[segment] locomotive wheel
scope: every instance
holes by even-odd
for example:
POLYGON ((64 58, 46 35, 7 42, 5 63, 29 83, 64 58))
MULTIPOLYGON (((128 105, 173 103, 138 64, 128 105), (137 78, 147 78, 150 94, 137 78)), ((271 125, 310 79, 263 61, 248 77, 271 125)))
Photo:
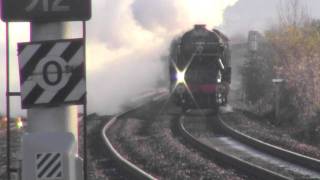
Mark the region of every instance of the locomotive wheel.
POLYGON ((228 97, 224 96, 222 104, 223 106, 227 104, 227 98, 228 97))
POLYGON ((185 113, 186 113, 186 112, 188 109, 186 105, 182 105, 181 109, 182 107, 182 112, 185 113))
POLYGON ((219 106, 217 105, 216 105, 212 107, 212 110, 214 114, 217 114, 219 110, 219 106))
POLYGON ((188 106, 185 101, 186 100, 182 99, 181 104, 182 112, 184 113, 188 110, 188 106))
POLYGON ((213 103, 211 107, 214 114, 217 114, 219 110, 219 106, 220 102, 218 102, 222 99, 219 99, 219 95, 217 93, 214 97, 216 98, 214 102, 216 103, 213 103))

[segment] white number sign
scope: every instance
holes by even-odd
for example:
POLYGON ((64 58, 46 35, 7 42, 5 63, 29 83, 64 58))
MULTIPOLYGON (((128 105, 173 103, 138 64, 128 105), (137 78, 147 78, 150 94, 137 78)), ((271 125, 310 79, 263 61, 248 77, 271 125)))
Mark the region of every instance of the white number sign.
POLYGON ((65 5, 61 5, 61 4, 63 0, 55 0, 51 1, 50 0, 51 4, 49 4, 49 0, 32 0, 28 6, 24 9, 28 12, 33 11, 39 3, 42 5, 42 10, 45 12, 51 12, 49 11, 56 12, 69 11, 70 9, 70 7, 65 5))

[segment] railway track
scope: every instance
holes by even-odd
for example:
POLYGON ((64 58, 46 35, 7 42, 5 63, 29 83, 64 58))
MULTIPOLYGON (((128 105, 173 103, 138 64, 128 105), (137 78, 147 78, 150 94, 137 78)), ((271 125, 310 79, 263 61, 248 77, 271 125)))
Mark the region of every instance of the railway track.
POLYGON ((134 179, 140 179, 153 180, 157 179, 137 166, 129 161, 118 152, 112 144, 110 140, 107 135, 107 133, 116 123, 120 118, 132 112, 141 107, 148 102, 158 101, 162 98, 166 96, 167 92, 161 89, 158 90, 154 91, 153 91, 146 93, 145 93, 140 96, 133 99, 131 103, 134 104, 139 104, 134 108, 118 115, 113 117, 108 123, 106 123, 101 132, 101 135, 108 151, 110 153, 112 160, 112 162, 117 164, 117 168, 121 168, 117 170, 117 171, 121 173, 121 179, 132 179, 134 176, 134 179))
MULTIPOLYGON (((307 168, 317 172, 320 172, 320 160, 310 157, 297 153, 287 150, 283 148, 266 143, 262 141, 249 136, 234 129, 230 126, 225 123, 221 117, 220 117, 218 122, 220 127, 222 128, 225 133, 243 143, 253 146, 257 149, 282 159, 290 162, 307 168)), ((318 178, 320 179, 320 173, 318 178)))
POLYGON ((105 124, 110 121, 110 117, 106 116, 99 116, 95 115, 95 117, 91 117, 90 121, 98 122, 92 126, 90 130, 88 135, 89 141, 88 147, 90 147, 89 150, 88 158, 90 162, 88 167, 89 171, 88 173, 89 179, 100 180, 104 179, 117 180, 124 180, 129 179, 130 175, 121 169, 121 168, 114 160, 110 151, 106 151, 106 146, 104 140, 101 135, 101 132, 105 124))
POLYGON ((223 128, 226 133, 230 136, 246 144, 257 147, 260 150, 267 153, 272 154, 272 155, 291 162, 297 164, 299 164, 310 169, 312 169, 315 171, 320 172, 320 160, 316 158, 306 155, 300 154, 296 152, 287 149, 283 147, 281 147, 267 143, 262 140, 256 138, 252 138, 251 136, 233 128, 224 121, 224 118, 228 119, 228 115, 224 117, 218 118, 221 120, 217 122, 219 123, 221 128, 223 128))
MULTIPOLYGON (((195 149, 202 151, 206 154, 204 158, 210 157, 223 167, 236 169, 243 178, 247 176, 251 179, 298 179, 306 179, 310 178, 317 179, 320 175, 316 170, 319 166, 316 162, 311 161, 301 167, 297 161, 292 159, 292 155, 281 155, 286 158, 290 157, 290 161, 285 161, 275 157, 271 152, 265 153, 260 152, 266 144, 262 142, 258 147, 253 148, 246 145, 255 146, 256 142, 249 143, 244 138, 253 139, 244 135, 240 136, 238 132, 228 126, 219 118, 212 116, 195 115, 188 115, 188 113, 178 118, 180 114, 175 114, 175 118, 178 126, 179 131, 186 141, 193 145, 195 149), (206 130, 194 128, 199 121, 206 130), (207 133, 204 138, 200 133, 207 133), (191 121, 195 118, 194 122, 191 121), (208 128, 209 126, 214 128, 208 128)), ((145 135, 139 135, 137 142, 148 142, 153 141, 152 138, 157 138, 162 135, 157 135, 151 138, 143 136, 151 133, 148 126, 151 126, 151 122, 144 121, 138 116, 132 114, 136 114, 135 110, 120 115, 113 118, 105 125, 102 131, 102 136, 114 163, 115 161, 117 166, 124 170, 126 174, 124 179, 158 179, 166 178, 157 173, 158 170, 148 168, 146 164, 150 163, 148 158, 139 162, 140 157, 129 158, 131 162, 128 161, 128 153, 123 158, 113 145, 107 134, 112 130, 117 122, 121 122, 119 126, 124 126, 126 120, 137 123, 134 129, 145 135), (139 119, 134 120, 135 117, 139 119), (141 167, 146 170, 142 170, 141 167)), ((138 109, 144 118, 153 118, 154 112, 145 115, 146 110, 138 109)), ((164 158, 168 153, 158 152, 158 156, 164 158)), ((306 163, 303 159, 299 159, 302 163, 306 163)), ((164 148, 159 145, 157 147, 163 150, 164 148)), ((155 102, 160 99, 154 99, 155 102)), ((164 139, 169 137, 160 137, 164 139)), ((193 151, 192 154, 198 154, 193 151)), ((134 148, 139 149, 139 146, 134 148)), ((274 150, 276 155, 277 150, 274 150)), ((153 106, 150 110, 155 108, 153 106)), ((148 104, 146 107, 150 107, 148 104)), ((185 162, 181 164, 187 164, 185 162)))
MULTIPOLYGON (((158 89, 156 90, 147 91, 136 97, 128 101, 128 107, 130 110, 119 114, 115 116, 110 119, 103 116, 94 117, 99 123, 95 124, 92 131, 91 136, 97 144, 96 140, 100 139, 103 141, 97 146, 95 146, 96 149, 91 150, 94 154, 94 160, 96 161, 93 168, 96 171, 92 171, 92 177, 105 179, 105 178, 109 179, 124 180, 135 178, 136 179, 156 179, 150 175, 137 167, 132 163, 128 161, 117 152, 111 143, 107 136, 107 132, 114 126, 119 119, 129 113, 134 111, 139 108, 146 103, 158 100, 166 96, 167 92, 165 89, 158 89)), ((91 145, 96 145, 95 143, 91 145)))
POLYGON ((224 123, 220 117, 211 116, 202 114, 200 119, 197 115, 188 115, 188 113, 178 118, 177 125, 183 137, 196 148, 205 153, 211 158, 223 163, 247 174, 254 179, 320 179, 318 168, 320 168, 319 161, 311 158, 287 151, 278 147, 272 146, 243 134, 231 128, 224 123))
POLYGON ((116 116, 105 125, 101 133, 102 133, 102 136, 106 144, 106 146, 111 155, 113 160, 123 169, 129 174, 128 179, 134 177, 134 179, 140 179, 153 180, 157 179, 150 174, 141 169, 137 166, 129 161, 125 158, 115 149, 110 140, 106 134, 112 127, 120 117, 128 113, 124 113, 124 114, 117 116, 116 116))
POLYGON ((102 134, 108 149, 112 156, 113 161, 128 174, 129 179, 195 179, 199 178, 208 179, 230 179, 239 180, 244 179, 244 176, 236 174, 231 168, 227 170, 218 166, 213 162, 203 157, 198 153, 185 147, 180 141, 181 136, 175 137, 176 132, 172 132, 172 125, 180 111, 178 110, 176 114, 172 115, 172 109, 168 106, 169 112, 164 110, 159 114, 159 107, 163 107, 164 103, 159 101, 144 106, 138 109, 113 118, 103 129, 102 134), (116 133, 121 131, 125 133, 116 133))

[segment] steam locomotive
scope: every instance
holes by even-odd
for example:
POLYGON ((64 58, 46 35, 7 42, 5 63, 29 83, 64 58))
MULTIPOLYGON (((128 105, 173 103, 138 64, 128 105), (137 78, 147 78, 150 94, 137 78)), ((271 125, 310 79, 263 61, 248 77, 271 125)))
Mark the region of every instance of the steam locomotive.
POLYGON ((230 61, 231 59, 229 45, 229 39, 219 31, 215 29, 211 31, 207 29, 205 25, 195 25, 193 29, 185 33, 179 38, 172 42, 170 54, 170 64, 169 68, 170 76, 170 89, 174 102, 184 110, 200 108, 201 109, 212 109, 217 111, 220 105, 226 104, 231 80, 231 68, 230 61))

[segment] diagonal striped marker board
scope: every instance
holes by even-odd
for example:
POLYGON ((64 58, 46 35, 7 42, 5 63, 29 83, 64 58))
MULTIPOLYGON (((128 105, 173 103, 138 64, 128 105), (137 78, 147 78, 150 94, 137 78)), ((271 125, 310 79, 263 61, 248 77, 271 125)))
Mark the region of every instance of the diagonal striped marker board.
POLYGON ((64 175, 63 174, 62 154, 58 153, 37 153, 36 156, 36 179, 39 180, 56 180, 60 179, 62 180, 64 175))
POLYGON ((71 39, 69 40, 60 40, 25 43, 18 43, 18 55, 20 74, 21 98, 23 109, 39 106, 55 106, 63 104, 85 104, 86 88, 85 68, 84 47, 83 39, 71 39))

